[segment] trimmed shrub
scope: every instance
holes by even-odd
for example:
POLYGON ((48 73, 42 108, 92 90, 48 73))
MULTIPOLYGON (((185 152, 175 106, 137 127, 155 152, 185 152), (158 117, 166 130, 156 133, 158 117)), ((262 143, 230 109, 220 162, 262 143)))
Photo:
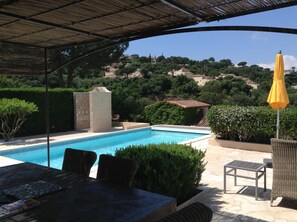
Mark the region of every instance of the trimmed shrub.
POLYGON ((284 139, 290 139, 297 140, 297 109, 295 108, 288 108, 280 112, 280 137, 284 139))
MULTIPOLYGON (((270 144, 270 138, 274 137, 276 133, 276 122, 277 116, 276 111, 267 106, 268 107, 257 107, 251 106, 247 107, 233 106, 213 106, 207 113, 208 123, 213 133, 217 134, 217 138, 238 141, 253 142, 270 144)), ((297 139, 297 109, 289 108, 281 112, 280 119, 280 138, 286 138, 297 139)))
POLYGON ((38 112, 38 107, 33 103, 27 102, 23 100, 15 99, 10 99, 2 98, 4 99, 0 99, 0 125, 1 123, 0 133, 5 141, 10 141, 10 139, 14 137, 15 134, 20 128, 27 118, 27 116, 34 112, 38 112))
MULTIPOLYGON (((43 134, 46 132, 45 125, 45 112, 45 88, 22 88, 18 89, 10 88, 8 89, 0 89, 0 98, 16 98, 30 102, 32 102, 38 106, 39 111, 32 113, 17 134, 17 136, 22 136, 43 134)), ((49 89, 49 107, 50 129, 50 133, 58 132, 69 131, 74 129, 74 121, 73 98, 74 89, 49 89)))
POLYGON ((144 146, 133 146, 123 149, 117 150, 115 156, 136 160, 139 162, 139 168, 135 176, 134 185, 139 188, 149 191, 174 197, 178 200, 178 202, 182 200, 196 189, 201 179, 202 173, 205 168, 204 158, 205 152, 198 150, 186 145, 176 144, 151 144, 144 146))

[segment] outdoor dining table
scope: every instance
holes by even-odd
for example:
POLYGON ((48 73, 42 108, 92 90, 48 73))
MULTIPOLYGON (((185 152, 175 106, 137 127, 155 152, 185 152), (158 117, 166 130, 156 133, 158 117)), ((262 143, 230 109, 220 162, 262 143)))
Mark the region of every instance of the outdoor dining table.
POLYGON ((175 211, 176 207, 176 200, 173 198, 157 194, 134 188, 130 189, 104 183, 92 178, 85 178, 79 175, 30 163, 22 163, 14 165, 6 166, 0 168, 0 191, 13 187, 28 183, 41 180, 61 186, 61 190, 34 198, 40 202, 40 205, 4 219, 2 221, 40 221, 44 222, 51 221, 89 221, 87 222, 97 221, 101 222, 108 221, 125 221, 129 222, 138 221, 156 221, 175 211))

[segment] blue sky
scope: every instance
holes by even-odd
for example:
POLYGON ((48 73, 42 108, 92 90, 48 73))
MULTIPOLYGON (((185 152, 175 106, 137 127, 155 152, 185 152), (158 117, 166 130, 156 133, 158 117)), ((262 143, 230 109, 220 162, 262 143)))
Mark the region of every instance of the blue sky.
MULTIPOLYGON (((242 61, 246 61, 250 65, 256 64, 273 69, 275 57, 278 51, 282 50, 285 62, 285 69, 289 69, 293 66, 297 69, 297 35, 249 31, 212 31, 210 32, 205 32, 187 33, 148 38, 131 42, 129 47, 125 53, 129 55, 134 54, 138 54, 141 56, 146 56, 150 55, 155 56, 164 55, 165 57, 174 56, 178 56, 187 57, 194 60, 202 60, 214 57, 216 61, 223 59, 230 59, 235 65, 242 61)), ((205 23, 200 23, 194 27, 211 26, 248 25, 293 28, 297 28, 297 6, 285 8, 273 10, 265 12, 228 19, 222 20, 217 22, 205 23)))

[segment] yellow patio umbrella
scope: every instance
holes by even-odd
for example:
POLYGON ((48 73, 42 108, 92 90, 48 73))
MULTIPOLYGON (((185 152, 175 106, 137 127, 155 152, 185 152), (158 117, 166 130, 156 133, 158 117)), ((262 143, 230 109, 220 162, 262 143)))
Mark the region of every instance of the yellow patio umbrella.
POLYGON ((276 127, 277 131, 276 134, 276 138, 279 138, 279 113, 280 109, 285 109, 288 103, 289 105, 289 101, 287 93, 285 84, 284 71, 284 64, 283 57, 280 51, 276 56, 274 74, 273 78, 273 82, 267 101, 272 108, 277 110, 277 120, 276 127))

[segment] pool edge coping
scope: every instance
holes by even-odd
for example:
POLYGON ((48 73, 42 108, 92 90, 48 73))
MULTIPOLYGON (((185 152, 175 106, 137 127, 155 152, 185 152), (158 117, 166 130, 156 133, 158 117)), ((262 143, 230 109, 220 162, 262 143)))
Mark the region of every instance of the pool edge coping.
MULTIPOLYGON (((144 130, 149 128, 154 130, 162 130, 162 127, 164 131, 165 131, 169 129, 175 129, 173 128, 181 129, 185 129, 196 130, 196 132, 200 133, 201 127, 197 128, 190 126, 180 126, 161 124, 156 125, 148 126, 136 128, 135 129, 123 130, 104 132, 86 132, 86 134, 75 138, 71 136, 67 138, 59 138, 58 137, 56 141, 51 141, 50 144, 53 144, 66 142, 70 140, 77 140, 89 138, 92 138, 100 136, 112 136, 116 134, 120 134, 131 133, 129 132, 144 130)), ((18 145, 9 147, 10 146, 3 148, 1 146, 2 144, 0 143, 0 152, 5 151, 3 152, 16 149, 28 148, 29 149, 34 147, 37 146, 47 145, 46 141, 43 142, 35 143, 18 145)), ((209 138, 211 133, 208 129, 204 129, 207 135, 208 132, 210 134, 208 135, 181 142, 178 143, 180 144, 190 144, 196 141, 197 141, 209 138)), ((37 140, 44 139, 44 136, 40 137, 36 137, 35 139, 37 140)), ((65 135, 53 136, 51 138, 56 137, 68 135, 66 133, 65 135)), ((176 131, 180 132, 181 131, 175 130, 171 130, 172 132, 176 131)), ((76 136, 80 134, 72 134, 76 136)), ((191 133, 191 130, 187 132, 191 133)))

